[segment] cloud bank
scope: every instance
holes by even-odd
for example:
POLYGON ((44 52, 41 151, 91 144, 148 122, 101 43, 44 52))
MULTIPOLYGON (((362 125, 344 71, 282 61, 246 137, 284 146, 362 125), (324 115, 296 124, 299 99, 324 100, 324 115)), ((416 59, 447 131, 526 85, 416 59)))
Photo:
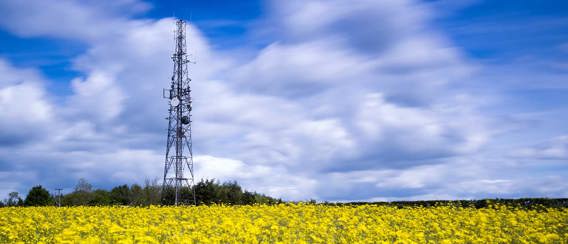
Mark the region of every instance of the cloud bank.
MULTIPOLYGON (((195 165, 197 177, 239 181, 245 188, 292 200, 312 199, 338 201, 349 200, 447 199, 464 198, 536 196, 568 196, 568 188, 561 175, 546 173, 549 167, 557 167, 558 162, 548 162, 539 175, 530 176, 530 171, 539 161, 520 163, 518 159, 550 157, 565 161, 566 150, 558 149, 562 139, 553 142, 550 149, 521 149, 516 153, 494 153, 486 148, 499 133, 499 122, 489 118, 483 109, 492 98, 481 95, 470 87, 487 68, 471 60, 440 31, 430 24, 435 13, 428 5, 412 1, 274 1, 268 3, 267 16, 256 25, 259 38, 264 38, 269 44, 244 61, 228 52, 215 50, 196 25, 189 28, 189 48, 198 63, 190 67, 193 81, 195 165)), ((43 86, 50 81, 38 71, 15 67, 6 60, 0 61, 0 193, 28 188, 33 184, 71 188, 78 178, 88 178, 94 185, 105 187, 157 178, 162 174, 165 145, 167 102, 161 99, 161 88, 167 87, 172 67, 170 56, 173 51, 173 18, 155 20, 135 17, 151 6, 137 1, 125 0, 109 5, 91 1, 42 2, 23 6, 17 1, 4 1, 0 7, 8 16, 0 21, 0 26, 23 38, 31 37, 69 39, 86 45, 86 51, 73 60, 73 69, 82 74, 68 82, 73 94, 57 99, 61 94, 48 94, 43 86)))

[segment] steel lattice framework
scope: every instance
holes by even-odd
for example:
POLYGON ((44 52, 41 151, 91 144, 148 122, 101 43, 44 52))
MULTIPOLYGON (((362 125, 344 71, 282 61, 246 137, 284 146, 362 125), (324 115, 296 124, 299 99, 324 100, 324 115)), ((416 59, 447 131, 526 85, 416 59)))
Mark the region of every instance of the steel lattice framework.
POLYGON ((192 104, 189 73, 188 68, 189 59, 188 58, 186 42, 186 23, 180 19, 176 21, 175 41, 176 39, 175 51, 172 57, 174 65, 170 89, 163 89, 163 97, 169 99, 168 133, 165 162, 162 191, 164 194, 167 189, 172 188, 175 190, 175 205, 192 203, 196 205, 195 192, 192 192, 193 199, 182 199, 181 192, 183 187, 193 188, 194 182, 193 162, 191 118, 192 104), (189 174, 185 175, 186 170, 189 174))

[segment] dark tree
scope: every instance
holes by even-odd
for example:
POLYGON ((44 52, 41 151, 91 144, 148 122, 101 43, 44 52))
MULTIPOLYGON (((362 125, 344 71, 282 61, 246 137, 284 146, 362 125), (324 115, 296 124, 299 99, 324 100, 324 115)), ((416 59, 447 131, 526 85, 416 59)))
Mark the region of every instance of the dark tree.
POLYGON ((229 182, 223 183, 222 188, 224 191, 225 195, 226 203, 235 204, 242 204, 242 200, 243 194, 241 187, 238 185, 236 181, 232 181, 234 182, 229 182))
MULTIPOLYGON (((180 190, 180 194, 181 198, 180 200, 181 204, 186 205, 192 205, 194 204, 192 188, 185 186, 187 187, 182 187, 180 190)), ((174 197, 175 199, 175 194, 174 197)))
POLYGON ((160 196, 161 186, 158 185, 158 181, 156 180, 151 181, 147 179, 145 182, 145 185, 143 191, 144 196, 146 203, 144 204, 149 205, 155 205, 160 204, 160 196))
POLYGON ((256 199, 255 198, 255 194, 251 193, 252 192, 245 191, 243 194, 242 199, 242 203, 245 204, 249 205, 250 204, 254 204, 256 199))
POLYGON ((195 185, 195 191, 198 204, 211 204, 215 203, 234 204, 250 204, 259 203, 270 204, 281 203, 283 200, 272 198, 262 194, 245 191, 234 181, 221 184, 214 180, 203 180, 203 179, 195 185))
POLYGON ((62 204, 68 206, 70 206, 89 205, 93 199, 92 189, 92 185, 89 183, 83 178, 81 178, 78 182, 75 187, 75 189, 72 193, 65 195, 64 196, 62 200, 62 204))
POLYGON ((63 196, 62 201, 62 205, 67 206, 80 206, 89 205, 92 200, 93 196, 93 194, 88 192, 80 191, 76 191, 71 193, 70 193, 63 196))
POLYGON ((175 191, 173 187, 169 186, 166 187, 161 192, 161 201, 160 201, 162 205, 173 205, 175 201, 175 191))
POLYGON ((92 185, 89 183, 83 178, 80 178, 76 186, 75 187, 75 192, 85 192, 90 193, 92 190, 92 185))
POLYGON ((89 201, 89 205, 94 206, 99 206, 110 205, 111 203, 110 193, 108 191, 100 189, 97 189, 91 193, 91 197, 92 196, 89 201))
POLYGON ((51 196, 47 190, 40 185, 31 188, 24 202, 25 206, 44 206, 51 205, 53 202, 51 196))
MULTIPOLYGON (((101 189, 94 190, 92 186, 84 179, 80 179, 73 192, 63 195, 61 200, 63 206, 89 206, 120 205, 143 206, 162 204, 165 205, 173 205, 175 201, 175 193, 173 187, 167 187, 162 192, 162 186, 158 184, 157 180, 152 181, 146 180, 144 187, 136 184, 130 186, 126 185, 122 185, 112 188, 111 192, 101 189)), ((282 202, 280 199, 276 199, 254 192, 245 191, 238 185, 236 181, 221 183, 213 179, 200 180, 194 187, 182 187, 180 193, 181 199, 177 200, 183 205, 193 205, 193 193, 195 192, 196 201, 198 205, 203 204, 253 204, 257 203, 270 204, 282 202)), ((49 192, 40 186, 36 186, 30 190, 30 192, 26 198, 25 205, 30 206, 39 206, 48 205, 53 203, 53 196, 49 196, 49 192)), ((19 196, 17 192, 12 192, 4 203, 9 206, 23 206, 24 202, 19 196)))
POLYGON ((7 206, 21 206, 23 205, 23 201, 22 200, 19 196, 19 193, 17 192, 10 192, 9 195, 9 197, 6 203, 7 206))
POLYGON ((140 185, 136 184, 130 186, 130 204, 135 206, 139 206, 146 205, 146 201, 145 201, 143 189, 140 185))
POLYGON ((112 204, 121 205, 128 205, 130 204, 131 194, 128 185, 122 185, 113 188, 110 193, 110 196, 112 204))
POLYGON ((203 179, 195 185, 195 192, 198 204, 210 204, 218 202, 221 200, 218 195, 218 190, 219 186, 220 185, 216 184, 215 180, 203 180, 203 179))

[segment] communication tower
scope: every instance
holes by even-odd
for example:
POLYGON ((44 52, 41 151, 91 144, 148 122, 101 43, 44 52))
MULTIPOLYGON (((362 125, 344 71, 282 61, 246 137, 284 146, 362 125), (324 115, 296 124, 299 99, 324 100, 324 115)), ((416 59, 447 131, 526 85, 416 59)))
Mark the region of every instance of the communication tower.
POLYGON ((192 117, 191 119, 192 104, 190 82, 188 67, 189 62, 186 43, 186 22, 178 18, 176 22, 175 41, 175 50, 172 56, 174 65, 170 89, 163 89, 163 97, 169 100, 168 133, 162 189, 162 199, 167 188, 175 190, 175 205, 182 204, 196 204, 195 193, 192 189, 193 199, 182 199, 181 188, 193 189, 194 181, 191 127, 192 117))

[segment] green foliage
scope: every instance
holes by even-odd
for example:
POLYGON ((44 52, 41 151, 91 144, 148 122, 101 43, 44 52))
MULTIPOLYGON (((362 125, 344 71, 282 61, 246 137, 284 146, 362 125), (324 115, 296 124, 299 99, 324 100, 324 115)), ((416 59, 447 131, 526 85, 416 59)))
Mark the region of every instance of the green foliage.
MULTIPOLYGON (((63 195, 61 201, 63 206, 95 206, 118 205, 143 206, 163 204, 161 205, 173 205, 175 201, 175 192, 173 188, 169 187, 163 190, 156 180, 152 181, 146 180, 144 186, 135 184, 130 186, 126 185, 116 186, 109 191, 101 189, 93 190, 93 186, 84 179, 80 179, 75 187, 73 192, 63 195)), ((180 204, 190 205, 194 204, 193 193, 195 193, 195 199, 198 205, 219 204, 241 205, 258 203, 261 204, 269 204, 282 203, 282 199, 277 199, 261 194, 254 192, 244 191, 240 185, 234 181, 219 183, 217 180, 208 179, 199 181, 193 188, 183 187, 180 192, 181 196, 179 200, 180 204)), ((36 186, 31 189, 26 198, 25 206, 38 206, 53 205, 56 203, 47 190, 40 186, 36 186)), ((7 200, 0 207, 4 205, 13 206, 23 206, 24 202, 19 196, 17 192, 12 192, 7 200)))
POLYGON ((44 206, 51 205, 53 204, 53 200, 48 191, 40 185, 31 188, 24 202, 25 206, 44 206))
POLYGON ((337 203, 324 202, 319 204, 339 206, 348 205, 378 205, 395 206, 399 208, 412 207, 422 207, 445 206, 450 206, 468 208, 490 208, 496 205, 499 205, 515 207, 526 209, 557 208, 568 208, 568 198, 521 198, 517 199, 491 199, 469 200, 436 200, 414 201, 404 201, 382 202, 359 202, 337 203))
POLYGON ((131 192, 128 186, 129 185, 122 185, 113 188, 110 193, 110 196, 112 204, 119 205, 129 205, 131 196, 130 192, 131 192))
MULTIPOLYGON (((143 187, 136 184, 130 186, 122 185, 115 187, 110 191, 101 189, 93 190, 92 186, 86 180, 80 179, 74 191, 62 196, 62 206, 95 206, 118 205, 143 206, 154 205, 174 205, 175 195, 174 189, 170 187, 163 190, 156 180, 152 181, 146 180, 143 187)), ((259 204, 273 204, 282 203, 282 199, 277 199, 254 192, 245 191, 234 181, 220 183, 216 180, 206 179, 198 182, 193 188, 185 187, 181 188, 181 204, 193 205, 193 192, 195 192, 196 201, 198 205, 220 204, 240 205, 259 204)), ((314 199, 305 203, 340 206, 345 205, 362 205, 366 204, 394 206, 399 208, 414 207, 448 206, 478 208, 490 208, 496 205, 503 205, 530 209, 551 208, 568 208, 568 198, 549 199, 545 198, 523 198, 519 199, 498 199, 464 200, 445 201, 441 200, 429 201, 405 201, 383 202, 317 203, 314 199)), ((0 207, 7 206, 37 206, 54 205, 54 200, 46 189, 38 185, 31 188, 24 202, 17 191, 9 193, 8 198, 0 202, 0 207)))
MULTIPOLYGON (((93 190, 93 186, 84 179, 80 179, 72 192, 62 196, 62 206, 95 206, 118 205, 141 206, 156 205, 160 204, 165 205, 173 205, 175 201, 175 193, 173 188, 169 187, 163 190, 156 180, 152 181, 146 180, 144 186, 136 184, 130 186, 126 185, 116 186, 109 191, 101 189, 93 190)), ((196 201, 199 205, 206 204, 226 204, 237 205, 261 203, 264 204, 273 204, 283 202, 279 199, 275 199, 259 193, 244 191, 235 181, 220 183, 215 180, 208 179, 199 181, 193 188, 183 187, 180 192, 181 196, 179 200, 181 204, 190 205, 194 204, 193 197, 194 191, 196 201)), ((25 202, 25 206, 42 206, 55 204, 54 200, 45 189, 40 186, 36 186, 30 190, 25 202)), ((13 206, 20 206, 24 204, 19 197, 17 192, 13 192, 6 201, 6 205, 13 206)))
POLYGON ((161 203, 161 187, 158 183, 157 180, 149 181, 151 180, 146 180, 144 186, 142 190, 143 194, 143 204, 141 204, 145 206, 150 205, 157 205, 161 203))
POLYGON ((19 193, 17 192, 10 192, 6 201, 6 206, 23 206, 23 200, 19 197, 19 193))
POLYGON ((63 196, 62 203, 63 206, 83 206, 87 205, 92 206, 121 205, 144 206, 160 204, 160 188, 155 181, 149 181, 147 180, 144 187, 136 184, 129 187, 128 185, 121 185, 113 188, 109 191, 101 189, 93 190, 91 184, 82 178, 74 189, 76 190, 63 196))
POLYGON ((109 191, 98 189, 94 191, 91 194, 92 197, 90 199, 88 205, 95 206, 101 206, 110 205, 113 203, 112 202, 109 191))
POLYGON ((196 184, 194 188, 196 197, 198 204, 210 204, 220 202, 221 200, 219 199, 220 191, 219 192, 220 185, 213 180, 202 180, 196 184))
POLYGON ((74 191, 74 192, 64 195, 62 199, 62 205, 67 206, 72 206, 89 205, 93 197, 93 194, 89 192, 79 191, 74 191))
MULTIPOLYGON (((235 181, 220 183, 212 179, 200 180, 193 188, 188 188, 186 187, 182 189, 182 199, 184 200, 184 204, 193 204, 191 191, 195 191, 196 201, 198 205, 209 204, 223 204, 240 205, 260 203, 268 204, 281 203, 282 199, 277 199, 261 194, 254 192, 243 191, 240 185, 235 181), (187 201, 188 198, 191 201, 187 201)), ((173 189, 165 189, 164 196, 161 204, 170 205, 174 203, 175 194, 173 189)))

